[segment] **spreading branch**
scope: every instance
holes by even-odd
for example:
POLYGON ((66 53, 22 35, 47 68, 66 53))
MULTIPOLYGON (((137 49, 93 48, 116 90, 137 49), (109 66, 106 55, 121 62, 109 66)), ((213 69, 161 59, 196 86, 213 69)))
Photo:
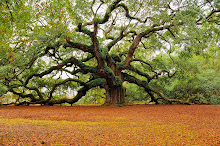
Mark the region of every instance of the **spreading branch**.
POLYGON ((88 52, 93 54, 93 47, 91 46, 86 45, 79 43, 74 43, 71 41, 70 40, 66 35, 65 38, 68 44, 66 44, 63 46, 64 48, 68 47, 72 48, 76 48, 85 52, 88 52))
POLYGON ((103 19, 99 19, 97 18, 96 17, 95 22, 99 24, 103 24, 107 22, 109 20, 111 12, 118 7, 115 6, 118 6, 116 5, 122 1, 123 0, 115 0, 107 9, 106 11, 103 19))
POLYGON ((77 95, 73 98, 72 99, 64 98, 57 100, 56 99, 50 100, 47 102, 49 105, 60 104, 64 103, 68 103, 72 105, 74 103, 75 103, 84 96, 85 96, 86 92, 91 88, 89 88, 86 86, 84 87, 83 87, 78 91, 77 95))
POLYGON ((121 73, 123 74, 123 78, 124 80, 130 82, 128 83, 133 83, 139 86, 144 88, 145 90, 151 97, 152 102, 158 103, 157 99, 155 97, 152 93, 153 90, 149 88, 151 87, 148 86, 148 83, 146 81, 142 81, 138 79, 133 76, 130 75, 126 73, 121 73))
POLYGON ((129 49, 129 52, 125 61, 125 65, 121 67, 121 69, 125 69, 129 67, 130 63, 133 59, 134 58, 132 58, 135 51, 137 47, 141 41, 142 37, 146 37, 144 38, 148 37, 155 32, 163 30, 168 29, 174 26, 177 25, 183 25, 183 24, 181 21, 179 24, 175 24, 175 25, 174 24, 162 26, 160 27, 155 27, 154 25, 149 29, 146 30, 141 33, 139 33, 133 41, 133 42, 129 49))
POLYGON ((170 99, 162 95, 159 91, 155 90, 152 91, 160 97, 156 99, 158 100, 161 99, 162 99, 166 101, 171 104, 173 103, 186 104, 191 105, 195 103, 193 103, 188 101, 184 101, 176 99, 170 99))
POLYGON ((59 70, 65 66, 69 66, 71 65, 72 66, 73 64, 78 66, 83 70, 86 72, 90 72, 94 73, 96 72, 96 68, 88 66, 84 64, 79 60, 73 57, 70 58, 65 60, 61 63, 55 66, 50 67, 49 69, 41 73, 37 74, 36 73, 29 76, 25 82, 24 86, 25 85, 27 85, 29 81, 30 80, 34 77, 39 77, 41 78, 46 75, 49 74, 55 70, 59 70), (68 65, 69 63, 70 65, 68 65))
POLYGON ((134 67, 130 65, 129 70, 130 70, 138 74, 147 78, 148 80, 149 83, 152 79, 148 74, 141 71, 136 68, 134 68, 134 67))
POLYGON ((161 70, 158 74, 154 69, 153 71, 153 66, 152 68, 151 64, 147 63, 147 62, 140 59, 135 59, 132 61, 137 61, 145 64, 149 66, 150 67, 150 71, 154 73, 155 74, 151 77, 149 78, 151 79, 158 78, 159 75, 162 75, 162 73, 167 73, 168 77, 171 78, 178 72, 176 71, 171 75, 169 71, 165 70, 161 70))
POLYGON ((189 104, 189 105, 193 104, 192 102, 179 100, 177 99, 170 99, 162 95, 159 91, 151 89, 148 85, 147 82, 143 81, 142 81, 138 79, 133 76, 130 75, 126 73, 123 73, 123 77, 125 81, 127 81, 131 83, 133 83, 139 86, 144 88, 146 92, 150 95, 151 99, 151 102, 156 102, 154 103, 158 104, 158 100, 161 99, 165 100, 166 101, 171 104, 174 103, 185 104, 189 104), (159 98, 156 98, 153 94, 153 93, 159 96, 159 98))
POLYGON ((30 94, 20 93, 14 90, 14 87, 9 87, 9 91, 16 95, 20 96, 18 97, 26 98, 30 98, 31 100, 31 102, 35 102, 39 100, 40 99, 34 98, 36 97, 32 94, 30 94))
POLYGON ((53 93, 58 86, 65 84, 68 82, 73 82, 71 81, 79 83, 79 84, 84 86, 87 84, 79 80, 75 79, 67 78, 69 79, 66 79, 53 85, 51 92, 50 90, 48 101, 51 100, 53 93))
MULTIPOLYGON (((79 89, 78 93, 77 94, 74 98, 70 99, 64 98, 57 100, 55 99, 47 101, 50 105, 56 104, 67 103, 71 104, 71 105, 76 102, 84 96, 85 96, 86 92, 90 89, 94 87, 101 86, 103 86, 105 82, 105 80, 100 78, 96 78, 98 79, 90 80, 89 82, 85 83, 81 81, 73 79, 67 79, 61 82, 54 85, 53 90, 54 91, 57 86, 64 84, 70 81, 75 81, 81 84, 82 86, 83 84, 83 87, 79 89)), ((52 91, 51 93, 50 92, 52 98, 52 91)))
POLYGON ((202 18, 202 17, 197 20, 196 23, 198 25, 202 25, 203 23, 207 21, 210 22, 219 22, 217 21, 212 21, 210 20, 214 14, 219 13, 220 11, 220 9, 218 10, 213 9, 205 18, 205 19, 202 18), (201 21, 201 20, 205 20, 202 22, 201 21))

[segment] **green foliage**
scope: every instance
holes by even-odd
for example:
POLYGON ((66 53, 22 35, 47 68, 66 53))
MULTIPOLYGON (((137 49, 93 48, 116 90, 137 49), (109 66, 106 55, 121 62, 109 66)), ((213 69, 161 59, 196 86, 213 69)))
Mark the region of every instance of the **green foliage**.
POLYGON ((94 87, 99 86, 105 83, 105 80, 103 78, 99 78, 94 80, 93 80, 88 83, 89 86, 94 87))
POLYGON ((123 61, 117 64, 119 65, 117 67, 119 68, 125 65, 125 62, 123 61))
POLYGON ((0 84, 0 96, 1 96, 7 93, 7 87, 3 85, 0 84))
POLYGON ((134 84, 129 83, 125 85, 124 86, 126 90, 126 98, 127 102, 136 102, 134 101, 142 102, 146 102, 148 99, 147 94, 144 90, 144 89, 134 84))
POLYGON ((102 104, 100 105, 104 104, 105 100, 104 97, 105 99, 105 90, 100 88, 101 87, 95 87, 91 89, 90 89, 83 98, 79 100, 76 104, 102 104))
POLYGON ((121 86, 122 84, 122 80, 117 76, 115 76, 115 86, 121 86))
POLYGON ((99 53, 100 58, 103 58, 101 59, 105 60, 108 54, 108 49, 106 48, 100 48, 99 53))
MULTIPOLYGON (((160 77, 157 81, 151 82, 151 86, 158 89, 158 90, 162 91, 162 93, 168 97, 176 99, 194 100, 196 103, 213 104, 220 104, 220 83, 219 72, 217 66, 216 66, 219 62, 219 60, 213 59, 216 57, 205 58, 202 56, 194 56, 190 59, 186 60, 185 59, 180 62, 178 62, 180 67, 180 69, 175 76, 171 79, 165 76, 160 77)), ((216 55, 220 52, 218 50, 218 53, 214 55, 216 55)), ((204 52, 208 54, 210 53, 208 52, 204 52)))

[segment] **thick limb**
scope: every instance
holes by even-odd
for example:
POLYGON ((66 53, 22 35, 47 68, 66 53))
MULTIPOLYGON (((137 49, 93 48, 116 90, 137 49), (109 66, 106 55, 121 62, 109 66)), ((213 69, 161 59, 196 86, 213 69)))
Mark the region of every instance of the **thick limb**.
POLYGON ((158 104, 158 100, 161 99, 165 100, 166 101, 171 104, 174 103, 185 104, 189 104, 189 105, 193 104, 192 102, 179 100, 177 99, 170 99, 162 95, 159 91, 151 89, 148 85, 148 83, 144 81, 142 81, 128 74, 124 73, 123 72, 123 77, 125 81, 127 81, 131 83, 134 83, 139 86, 144 88, 147 93, 151 96, 151 101, 156 103, 157 104, 158 104), (159 98, 157 98, 153 95, 155 94, 159 96, 159 98))
POLYGON ((123 77, 124 80, 129 82, 132 83, 133 83, 139 86, 144 88, 145 90, 151 97, 152 102, 156 102, 154 103, 158 104, 158 102, 154 95, 152 93, 153 90, 149 88, 151 87, 148 86, 148 83, 146 81, 142 81, 138 79, 133 76, 130 75, 126 73, 122 73, 123 77))
POLYGON ((193 103, 188 101, 184 101, 176 99, 170 99, 162 95, 159 91, 155 90, 152 91, 160 97, 156 99, 162 99, 166 101, 171 104, 173 103, 186 104, 191 105, 195 103, 193 103))

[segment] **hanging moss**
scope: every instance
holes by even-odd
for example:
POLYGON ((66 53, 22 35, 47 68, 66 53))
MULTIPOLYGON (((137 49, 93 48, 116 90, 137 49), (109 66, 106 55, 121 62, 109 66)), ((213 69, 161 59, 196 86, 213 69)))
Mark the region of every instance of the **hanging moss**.
POLYGON ((63 64, 67 64, 67 63, 71 62, 71 58, 67 59, 66 59, 62 61, 63 64))
POLYGON ((113 62, 121 62, 121 58, 118 56, 120 55, 114 54, 111 55, 112 59, 113 60, 115 61, 113 62))
POLYGON ((101 48, 99 51, 99 55, 101 59, 105 60, 108 54, 108 49, 106 48, 101 48))
POLYGON ((88 66, 84 64, 79 60, 75 59, 77 64, 77 66, 78 66, 84 70, 88 72, 96 73, 97 71, 97 67, 94 67, 88 66))
POLYGON ((84 27, 81 27, 79 31, 79 29, 80 28, 76 28, 76 31, 78 31, 82 32, 86 34, 91 37, 93 37, 93 32, 92 32, 88 29, 84 27))
POLYGON ((93 58, 95 56, 92 54, 87 54, 89 55, 85 58, 81 59, 82 62, 85 62, 93 58))
POLYGON ((117 67, 118 69, 125 65, 126 65, 125 61, 121 61, 123 62, 119 62, 117 67))
POLYGON ((108 50, 109 49, 117 43, 118 39, 119 38, 114 38, 113 41, 110 42, 107 46, 108 50))
POLYGON ((93 73, 92 76, 93 80, 94 79, 100 78, 100 77, 97 73, 93 73))
POLYGON ((121 86, 122 84, 122 80, 117 76, 115 76, 115 86, 121 86))
POLYGON ((98 24, 102 24, 106 22, 107 22, 111 15, 111 13, 116 7, 116 6, 120 1, 121 0, 117 0, 115 1, 107 8, 104 18, 102 19, 95 18, 94 21, 95 22, 100 23, 98 24))
POLYGON ((106 62, 104 66, 105 73, 109 76, 113 76, 114 77, 115 76, 113 70, 106 65, 106 62))
POLYGON ((90 87, 94 87, 99 86, 105 83, 105 79, 101 78, 100 78, 93 80, 88 83, 89 88, 90 87))

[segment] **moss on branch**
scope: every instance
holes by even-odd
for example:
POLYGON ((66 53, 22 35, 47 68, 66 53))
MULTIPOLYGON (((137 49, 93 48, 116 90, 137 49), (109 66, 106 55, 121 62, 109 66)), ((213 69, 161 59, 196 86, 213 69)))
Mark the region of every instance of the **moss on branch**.
POLYGON ((110 68, 105 64, 104 66, 104 70, 107 75, 107 76, 111 76, 114 77, 115 76, 113 70, 110 68))
POLYGON ((125 61, 121 61, 120 63, 119 61, 117 68, 119 69, 127 64, 126 63, 125 61))
POLYGON ((92 38, 93 40, 94 32, 92 32, 88 29, 81 24, 83 23, 79 23, 77 29, 76 27, 76 31, 81 32, 89 36, 90 36, 91 40, 92 38))
POLYGON ((65 48, 68 47, 72 48, 76 48, 85 52, 93 53, 93 47, 91 46, 85 45, 80 43, 76 43, 69 41, 67 45, 66 43, 63 47, 65 48))
POLYGON ((100 86, 104 84, 105 83, 105 79, 101 78, 96 78, 98 79, 95 79, 87 83, 87 86, 90 88, 100 86))
POLYGON ((88 61, 94 57, 95 56, 91 54, 87 54, 89 55, 85 58, 81 59, 81 62, 87 62, 88 61))
POLYGON ((71 61, 69 62, 75 65, 80 67, 83 71, 87 73, 91 72, 92 73, 96 73, 97 71, 97 67, 93 67, 86 65, 80 60, 77 59, 73 57, 70 58, 71 61))
POLYGON ((95 22, 99 24, 103 24, 108 21, 111 15, 111 13, 116 7, 118 3, 122 1, 123 0, 115 0, 107 9, 105 13, 104 18, 102 19, 95 18, 94 21, 95 22))
POLYGON ((151 96, 152 101, 158 103, 158 100, 161 99, 165 100, 166 101, 171 104, 174 103, 185 104, 189 104, 189 105, 193 104, 192 102, 179 100, 177 99, 170 99, 162 95, 159 91, 155 90, 153 90, 149 87, 147 82, 143 81, 140 80, 126 73, 123 73, 123 76, 124 80, 125 80, 131 83, 135 83, 137 85, 144 88, 147 93, 151 96), (152 94, 154 93, 160 97, 158 98, 154 98, 156 97, 152 94))
POLYGON ((130 75, 126 73, 123 73, 123 78, 125 81, 129 81, 127 82, 133 83, 141 87, 143 87, 147 85, 142 83, 145 83, 141 81, 133 76, 130 75))
POLYGON ((141 71, 136 68, 135 68, 132 66, 130 66, 129 69, 130 70, 138 74, 147 78, 148 80, 149 83, 152 79, 148 74, 141 71))
POLYGON ((89 73, 87 72, 96 73, 97 71, 97 67, 94 67, 88 66, 82 63, 83 62, 73 57, 72 57, 70 58, 69 58, 65 60, 61 63, 55 66, 50 67, 49 69, 41 73, 37 74, 33 74, 28 77, 24 84, 26 86, 28 84, 29 80, 30 80, 34 77, 40 77, 40 78, 46 75, 51 73, 52 71, 57 70, 61 70, 62 68, 63 67, 70 63, 72 65, 74 64, 80 67, 83 71, 89 73))
POLYGON ((115 81, 114 85, 119 87, 120 86, 122 85, 122 80, 117 76, 115 76, 115 81))
POLYGON ((100 48, 99 51, 99 55, 101 59, 105 60, 108 54, 108 49, 106 48, 100 48))

